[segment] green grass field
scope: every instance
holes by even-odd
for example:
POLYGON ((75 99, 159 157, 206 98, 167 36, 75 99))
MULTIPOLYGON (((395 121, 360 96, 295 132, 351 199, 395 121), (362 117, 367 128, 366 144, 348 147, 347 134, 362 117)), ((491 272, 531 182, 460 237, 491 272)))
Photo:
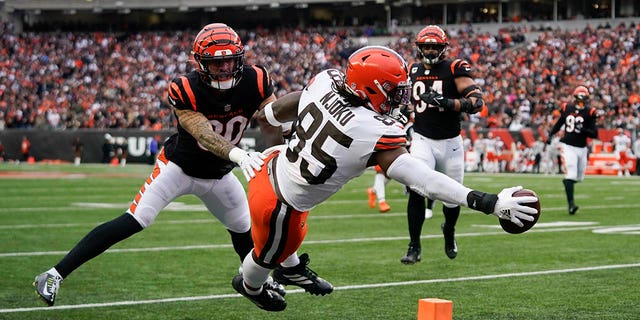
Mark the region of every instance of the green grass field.
POLYGON ((465 184, 473 188, 496 192, 507 186, 520 185, 536 190, 541 199, 542 213, 538 225, 528 232, 520 235, 507 234, 499 229, 497 218, 463 208, 457 227, 458 257, 450 261, 445 255, 439 226, 443 218, 439 202, 432 220, 427 220, 423 232, 423 258, 421 263, 410 266, 399 263, 408 243, 404 188, 393 181, 387 187, 387 198, 392 207, 391 212, 383 214, 367 206, 365 189, 373 182, 373 171, 369 171, 310 213, 308 235, 299 252, 309 252, 311 259, 310 267, 337 287, 332 294, 321 298, 288 286, 287 310, 276 314, 260 310, 233 290, 230 283, 239 265, 226 231, 193 196, 182 197, 161 213, 155 224, 80 267, 63 282, 54 308, 47 308, 37 297, 31 284, 35 275, 49 269, 82 237, 96 225, 122 214, 150 171, 152 166, 130 165, 124 168, 99 165, 22 165, 0 164, 0 269, 3 273, 0 289, 0 319, 313 319, 416 319, 418 299, 437 298, 453 300, 453 319, 640 319, 640 179, 590 176, 576 187, 576 199, 581 210, 574 216, 568 215, 560 176, 467 174, 465 184))

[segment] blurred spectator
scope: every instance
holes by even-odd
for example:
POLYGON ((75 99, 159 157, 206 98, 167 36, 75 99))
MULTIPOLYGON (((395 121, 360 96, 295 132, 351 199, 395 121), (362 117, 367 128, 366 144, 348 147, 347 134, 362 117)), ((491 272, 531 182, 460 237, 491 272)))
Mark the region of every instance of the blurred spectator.
POLYGON ((119 165, 124 167, 126 164, 127 159, 128 155, 128 143, 126 138, 124 137, 119 137, 114 141, 116 141, 114 145, 115 151, 115 155, 119 164, 119 165))
POLYGON ((5 151, 3 143, 0 140, 0 161, 5 162, 7 161, 5 153, 5 151))
POLYGON ((104 140, 103 144, 102 149, 103 154, 102 163, 111 163, 112 159, 114 159, 115 155, 115 149, 114 145, 115 143, 115 139, 108 133, 107 132, 104 136, 104 140))
POLYGON ((148 148, 149 155, 148 163, 152 165, 155 163, 157 154, 158 154, 159 149, 160 145, 160 135, 156 135, 150 140, 148 148))
POLYGON ((30 154, 31 143, 29 139, 25 136, 23 136, 21 144, 21 161, 27 162, 29 160, 30 154))
POLYGON ((81 141, 80 137, 76 137, 73 142, 72 145, 74 157, 74 165, 78 166, 79 164, 80 166, 82 156, 83 144, 81 141))
POLYGON ((633 145, 633 154, 635 155, 636 159, 636 166, 635 170, 636 175, 640 175, 640 137, 636 137, 636 139, 633 145))

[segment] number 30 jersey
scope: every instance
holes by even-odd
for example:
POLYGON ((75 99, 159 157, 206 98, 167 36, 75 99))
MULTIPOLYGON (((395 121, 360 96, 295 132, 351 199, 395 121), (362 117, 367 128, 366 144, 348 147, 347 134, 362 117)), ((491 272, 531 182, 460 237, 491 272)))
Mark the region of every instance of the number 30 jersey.
MULTIPOLYGON (((273 93, 273 89, 269 75, 263 67, 244 65, 242 80, 232 89, 220 91, 207 86, 201 79, 197 71, 193 71, 172 81, 169 88, 169 102, 176 109, 183 109, 192 110, 203 114, 209 121, 214 131, 235 145, 239 143, 250 120, 263 101, 273 93)), ((232 170, 235 164, 228 160, 220 158, 207 150, 190 134, 178 123, 178 132, 170 137, 163 149, 168 159, 181 167, 184 172, 191 177, 207 179, 219 179, 232 170)))
POLYGON ((402 124, 387 116, 381 115, 365 107, 352 105, 335 90, 342 83, 344 76, 339 70, 329 69, 317 74, 303 91, 298 106, 298 115, 295 131, 285 150, 278 155, 275 166, 274 188, 281 198, 298 211, 308 211, 331 196, 350 180, 362 174, 370 164, 369 160, 374 152, 406 147, 407 140, 402 124))

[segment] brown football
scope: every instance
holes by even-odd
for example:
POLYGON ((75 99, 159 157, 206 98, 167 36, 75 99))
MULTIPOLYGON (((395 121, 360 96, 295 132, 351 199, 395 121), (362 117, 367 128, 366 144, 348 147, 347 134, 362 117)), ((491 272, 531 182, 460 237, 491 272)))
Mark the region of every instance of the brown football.
MULTIPOLYGON (((513 234, 517 234, 522 233, 532 228, 537 222, 541 213, 540 206, 539 197, 537 202, 525 203, 522 204, 534 208, 538 210, 538 214, 534 215, 534 221, 529 221, 521 220, 524 224, 521 228, 514 223, 508 220, 500 219, 499 220, 501 226, 505 232, 513 234)), ((529 189, 523 189, 513 193, 513 197, 532 196, 537 197, 537 194, 533 191, 529 189)))

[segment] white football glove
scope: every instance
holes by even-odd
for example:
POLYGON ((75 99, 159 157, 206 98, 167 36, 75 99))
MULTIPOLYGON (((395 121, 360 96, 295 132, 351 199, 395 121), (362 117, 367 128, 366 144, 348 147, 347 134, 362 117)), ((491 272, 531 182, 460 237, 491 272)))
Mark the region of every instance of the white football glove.
POLYGON ((514 197, 513 193, 523 189, 522 185, 517 187, 505 188, 498 195, 498 199, 495 205, 493 214, 500 218, 500 219, 509 220, 520 227, 524 226, 521 220, 531 221, 535 220, 532 214, 538 214, 538 211, 534 208, 523 205, 521 203, 529 203, 538 201, 537 197, 531 196, 514 197))
POLYGON ((261 171, 261 168, 264 163, 265 156, 261 153, 257 152, 248 152, 240 148, 236 147, 229 152, 229 159, 239 165, 247 181, 248 181, 255 177, 255 171, 261 171))

